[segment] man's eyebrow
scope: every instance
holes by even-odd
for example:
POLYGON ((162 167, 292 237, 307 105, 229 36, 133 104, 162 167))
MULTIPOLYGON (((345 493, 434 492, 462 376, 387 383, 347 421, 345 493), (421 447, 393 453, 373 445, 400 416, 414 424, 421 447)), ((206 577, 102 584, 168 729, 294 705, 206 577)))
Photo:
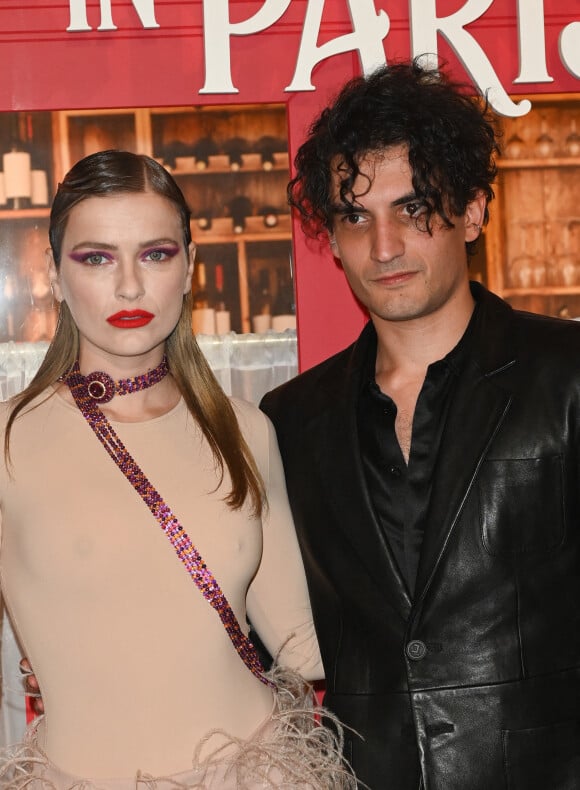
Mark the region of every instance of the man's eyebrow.
POLYGON ((333 203, 330 207, 330 213, 335 214, 345 215, 357 213, 368 213, 366 209, 362 206, 357 206, 356 204, 342 203, 333 203))
POLYGON ((398 198, 390 204, 393 206, 399 206, 404 205, 408 203, 416 201, 423 202, 423 199, 419 197, 415 191, 412 191, 398 198))
MULTIPOLYGON (((364 206, 350 203, 332 203, 330 207, 330 212, 335 215, 364 214, 369 212, 364 206)), ((419 196, 415 191, 410 191, 391 202, 390 206, 395 207, 401 206, 413 202, 419 202, 424 203, 424 199, 419 196)))

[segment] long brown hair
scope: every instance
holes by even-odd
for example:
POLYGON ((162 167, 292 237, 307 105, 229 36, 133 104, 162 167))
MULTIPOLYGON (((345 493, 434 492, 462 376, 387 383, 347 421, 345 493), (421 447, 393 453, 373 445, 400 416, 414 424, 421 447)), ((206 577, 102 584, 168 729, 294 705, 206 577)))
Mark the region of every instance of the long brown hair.
MULTIPOLYGON (((180 317, 176 326, 166 342, 166 353, 170 371, 189 411, 199 425, 212 451, 222 482, 225 462, 231 479, 232 487, 225 501, 233 509, 240 509, 249 495, 253 511, 260 515, 265 499, 264 486, 250 449, 243 437, 230 401, 221 388, 195 339, 191 326, 192 300, 190 293, 185 296, 180 317)), ((73 207, 88 197, 133 193, 153 192, 171 201, 180 216, 183 232, 183 240, 186 250, 191 241, 190 212, 181 190, 168 172, 152 158, 124 151, 108 150, 87 156, 74 165, 59 185, 51 210, 49 238, 55 265, 60 266, 63 239, 69 215, 73 207)), ((70 369, 79 355, 79 334, 68 306, 62 301, 55 334, 44 359, 29 386, 15 398, 7 423, 4 446, 5 458, 8 464, 10 435, 15 420, 22 410, 70 369)))

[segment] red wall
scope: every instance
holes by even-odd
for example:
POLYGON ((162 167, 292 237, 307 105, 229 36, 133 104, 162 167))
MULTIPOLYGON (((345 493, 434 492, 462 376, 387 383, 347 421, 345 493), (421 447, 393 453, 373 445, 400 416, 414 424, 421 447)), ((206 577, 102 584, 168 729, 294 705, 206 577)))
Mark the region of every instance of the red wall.
MULTIPOLYGON (((319 5, 324 8, 318 46, 352 31, 347 0, 293 0, 281 18, 259 34, 231 38, 232 80, 240 92, 233 94, 199 94, 204 84, 204 48, 213 46, 204 31, 203 0, 154 0, 157 29, 144 29, 130 0, 112 0, 112 12, 117 30, 98 31, 100 12, 99 0, 86 0, 90 31, 67 32, 71 0, 20 3, 15 0, 5 0, 0 7, 0 111, 149 106, 225 103, 284 102, 288 105, 290 156, 302 141, 308 122, 345 80, 361 69, 356 53, 339 54, 320 63, 313 71, 314 91, 287 93, 283 89, 291 82, 307 11, 319 5)), ((308 245, 295 227, 296 276, 300 357, 304 369, 351 342, 365 319, 347 289, 341 273, 327 251, 308 245)), ((519 69, 516 7, 542 7, 542 0, 488 0, 488 8, 466 29, 480 45, 507 93, 577 92, 579 81, 562 64, 557 46, 561 29, 580 18, 580 4, 575 0, 543 0, 547 67, 552 83, 514 85, 519 69)), ((383 44, 388 61, 410 56, 409 8, 413 0, 375 0, 376 11, 386 11, 391 25, 383 44)), ((283 0, 230 0, 228 7, 231 23, 240 22, 276 2, 281 9, 283 0)), ((459 78, 467 76, 457 57, 440 35, 438 40, 439 52, 459 78)), ((441 17, 458 11, 467 5, 467 0, 436 0, 436 12, 441 17)), ((206 6, 214 11, 224 0, 212 0, 206 6)), ((416 6, 434 0, 414 0, 416 6)))

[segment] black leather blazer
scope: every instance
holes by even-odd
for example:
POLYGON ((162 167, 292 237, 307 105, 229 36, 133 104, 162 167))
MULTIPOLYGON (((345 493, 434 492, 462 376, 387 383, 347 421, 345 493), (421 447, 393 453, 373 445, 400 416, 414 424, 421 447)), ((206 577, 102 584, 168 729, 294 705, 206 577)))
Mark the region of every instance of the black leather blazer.
POLYGON ((422 779, 426 790, 578 790, 580 783, 580 324, 513 311, 506 303, 474 283, 473 292, 482 309, 471 360, 460 377, 445 428, 435 475, 415 594, 412 601, 374 516, 359 456, 355 405, 364 350, 374 329, 370 323, 352 346, 265 396, 262 407, 275 424, 286 473, 289 494, 304 560, 326 674, 326 704, 359 734, 347 733, 346 752, 359 776, 373 790, 418 790, 422 779))

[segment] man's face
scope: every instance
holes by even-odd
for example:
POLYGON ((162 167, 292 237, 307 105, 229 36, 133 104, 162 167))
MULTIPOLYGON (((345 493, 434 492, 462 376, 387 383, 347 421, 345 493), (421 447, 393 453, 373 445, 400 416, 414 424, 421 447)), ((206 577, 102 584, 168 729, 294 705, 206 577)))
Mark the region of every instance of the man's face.
POLYGON ((379 153, 367 155, 360 163, 360 174, 354 185, 354 195, 360 194, 353 209, 343 207, 339 198, 340 174, 335 171, 333 177, 333 202, 336 208, 330 238, 333 254, 339 258, 350 286, 357 298, 365 305, 374 321, 410 321, 424 318, 453 304, 455 297, 469 298, 467 259, 465 243, 476 239, 480 232, 485 204, 483 196, 471 201, 462 217, 451 216, 454 227, 449 229, 436 213, 431 216, 431 234, 426 229, 425 207, 414 193, 406 146, 396 146, 379 153))

